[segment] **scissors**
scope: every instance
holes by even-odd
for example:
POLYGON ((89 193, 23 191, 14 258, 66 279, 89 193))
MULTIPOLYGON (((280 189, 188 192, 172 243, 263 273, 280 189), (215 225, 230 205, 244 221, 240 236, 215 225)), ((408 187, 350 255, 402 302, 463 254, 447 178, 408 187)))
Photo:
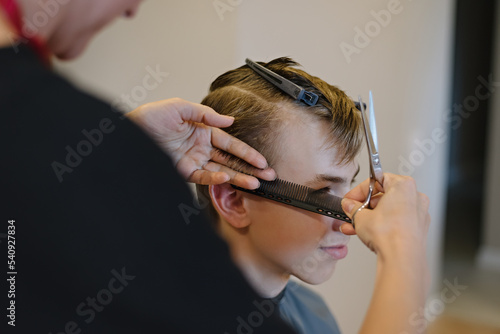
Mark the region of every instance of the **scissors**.
POLYGON ((369 157, 370 169, 370 181, 368 194, 364 203, 354 212, 352 219, 352 224, 355 229, 355 217, 358 212, 369 206, 375 187, 377 181, 381 186, 383 185, 384 177, 378 151, 378 142, 375 118, 374 112, 372 92, 370 90, 369 95, 369 107, 368 105, 369 120, 367 120, 365 113, 365 106, 360 96, 358 97, 359 101, 359 108, 361 115, 369 157))

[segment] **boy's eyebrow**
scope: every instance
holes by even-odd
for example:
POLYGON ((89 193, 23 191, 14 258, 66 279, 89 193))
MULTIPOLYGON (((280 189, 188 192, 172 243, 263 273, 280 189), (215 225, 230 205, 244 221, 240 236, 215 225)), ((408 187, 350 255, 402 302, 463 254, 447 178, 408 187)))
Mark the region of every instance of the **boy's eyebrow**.
POLYGON ((358 167, 352 179, 352 180, 346 180, 348 179, 342 177, 325 174, 320 174, 316 175, 314 179, 305 183, 306 186, 311 186, 321 182, 329 182, 337 184, 350 183, 357 176, 360 170, 360 166, 358 164, 358 167))

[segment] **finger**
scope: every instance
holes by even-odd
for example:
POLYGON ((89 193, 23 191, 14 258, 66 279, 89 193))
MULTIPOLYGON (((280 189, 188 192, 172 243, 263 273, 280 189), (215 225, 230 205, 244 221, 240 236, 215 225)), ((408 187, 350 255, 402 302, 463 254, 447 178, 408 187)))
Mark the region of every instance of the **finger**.
POLYGON ((273 169, 269 167, 265 169, 256 168, 243 160, 236 157, 230 154, 219 149, 215 149, 212 155, 211 160, 215 162, 225 166, 238 172, 254 176, 264 180, 272 181, 276 179, 276 173, 273 169))
POLYGON ((265 169, 259 169, 255 168, 253 172, 249 173, 252 176, 254 176, 263 180, 272 181, 274 181, 275 180, 277 176, 275 170, 269 167, 265 169))
MULTIPOLYGON (((364 202, 366 200, 369 190, 370 182, 370 178, 368 178, 361 183, 357 186, 349 191, 344 197, 345 198, 354 199, 352 200, 360 201, 364 202)), ((372 196, 373 196, 378 193, 383 191, 383 190, 382 186, 377 183, 375 183, 375 188, 372 194, 372 196)))
POLYGON ((204 185, 210 185, 221 184, 229 181, 230 177, 226 173, 220 172, 214 172, 203 170, 195 170, 187 180, 194 183, 204 185))
POLYGON ((343 223, 339 228, 340 232, 341 232, 346 235, 356 235, 356 232, 354 228, 351 223, 343 223))
MULTIPOLYGON (((425 222, 425 233, 427 236, 431 222, 431 217, 429 213, 426 213, 425 222)), ((426 239, 427 241, 427 238, 426 239)))
POLYGON ((359 202, 360 201, 353 200, 349 198, 343 198, 341 204, 342 208, 344 211, 348 216, 348 217, 352 219, 353 214, 355 213, 360 206, 362 206, 363 203, 359 202))
POLYGON ((428 196, 424 194, 419 192, 418 195, 418 199, 419 197, 420 204, 425 211, 429 210, 430 200, 428 196))
POLYGON ((231 125, 234 121, 234 117, 230 116, 222 115, 218 113, 211 108, 207 106, 199 104, 176 98, 175 99, 166 100, 173 104, 172 105, 180 116, 183 121, 191 121, 205 124, 210 126, 219 127, 226 127, 231 125))
POLYGON ((247 144, 240 140, 217 128, 212 128, 212 145, 243 160, 252 165, 258 168, 263 169, 267 168, 268 166, 267 162, 264 156, 247 144))
POLYGON ((202 122, 205 124, 210 126, 223 128, 228 127, 233 124, 234 120, 234 117, 232 116, 223 115, 216 112, 212 109, 211 112, 207 112, 204 116, 202 122))
POLYGON ((412 177, 404 175, 401 175, 389 173, 384 173, 383 189, 388 190, 392 188, 396 188, 396 187, 404 185, 405 187, 409 187, 411 185, 416 189, 416 185, 415 181, 412 177))
POLYGON ((220 172, 224 173, 228 175, 229 179, 225 181, 240 187, 247 189, 255 189, 260 186, 260 182, 256 177, 244 174, 233 170, 227 167, 214 162, 208 162, 203 168, 204 170, 209 171, 214 173, 216 172, 220 172))
POLYGON ((230 178, 228 174, 223 172, 215 172, 204 170, 197 170, 188 178, 188 182, 192 182, 197 184, 206 185, 212 185, 221 184, 227 182, 231 183, 242 188, 249 189, 255 189, 259 187, 259 181, 254 177, 239 173, 230 178))
POLYGON ((379 193, 377 194, 372 196, 370 200, 370 208, 373 209, 377 207, 379 201, 380 201, 384 194, 383 193, 379 193))

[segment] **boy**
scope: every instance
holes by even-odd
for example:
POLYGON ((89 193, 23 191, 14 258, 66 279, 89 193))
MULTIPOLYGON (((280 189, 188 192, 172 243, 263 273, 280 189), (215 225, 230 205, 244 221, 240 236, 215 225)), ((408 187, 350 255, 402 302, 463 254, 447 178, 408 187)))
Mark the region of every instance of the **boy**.
MULTIPOLYGON (((235 117, 235 123, 225 131, 250 145, 265 156, 270 166, 275 169, 279 178, 342 197, 348 191, 359 169, 355 158, 359 151, 362 141, 360 116, 353 102, 343 91, 294 67, 297 63, 288 58, 278 58, 263 66, 320 97, 317 104, 312 106, 296 101, 246 65, 221 75, 212 83, 209 93, 202 102, 222 114, 235 117)), ((209 210, 217 231, 228 244, 234 261, 250 283, 260 295, 279 304, 281 314, 299 333, 339 333, 336 322, 321 298, 303 286, 289 283, 291 274, 310 284, 319 284, 327 280, 333 273, 337 261, 347 256, 348 237, 338 230, 343 222, 234 189, 229 183, 207 186, 197 185, 198 195, 211 199, 209 210), (314 261, 319 264, 313 266, 307 265, 314 261)))

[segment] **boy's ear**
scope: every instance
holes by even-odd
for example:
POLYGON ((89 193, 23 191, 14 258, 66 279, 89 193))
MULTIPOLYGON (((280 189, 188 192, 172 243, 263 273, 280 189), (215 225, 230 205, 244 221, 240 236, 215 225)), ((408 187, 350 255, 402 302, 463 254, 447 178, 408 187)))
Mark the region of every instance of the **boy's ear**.
POLYGON ((242 192, 236 190, 228 183, 222 183, 224 184, 212 185, 209 186, 209 191, 213 204, 219 215, 231 225, 236 228, 242 228, 247 227, 250 223, 250 219, 248 210, 244 202, 244 197, 242 192))

